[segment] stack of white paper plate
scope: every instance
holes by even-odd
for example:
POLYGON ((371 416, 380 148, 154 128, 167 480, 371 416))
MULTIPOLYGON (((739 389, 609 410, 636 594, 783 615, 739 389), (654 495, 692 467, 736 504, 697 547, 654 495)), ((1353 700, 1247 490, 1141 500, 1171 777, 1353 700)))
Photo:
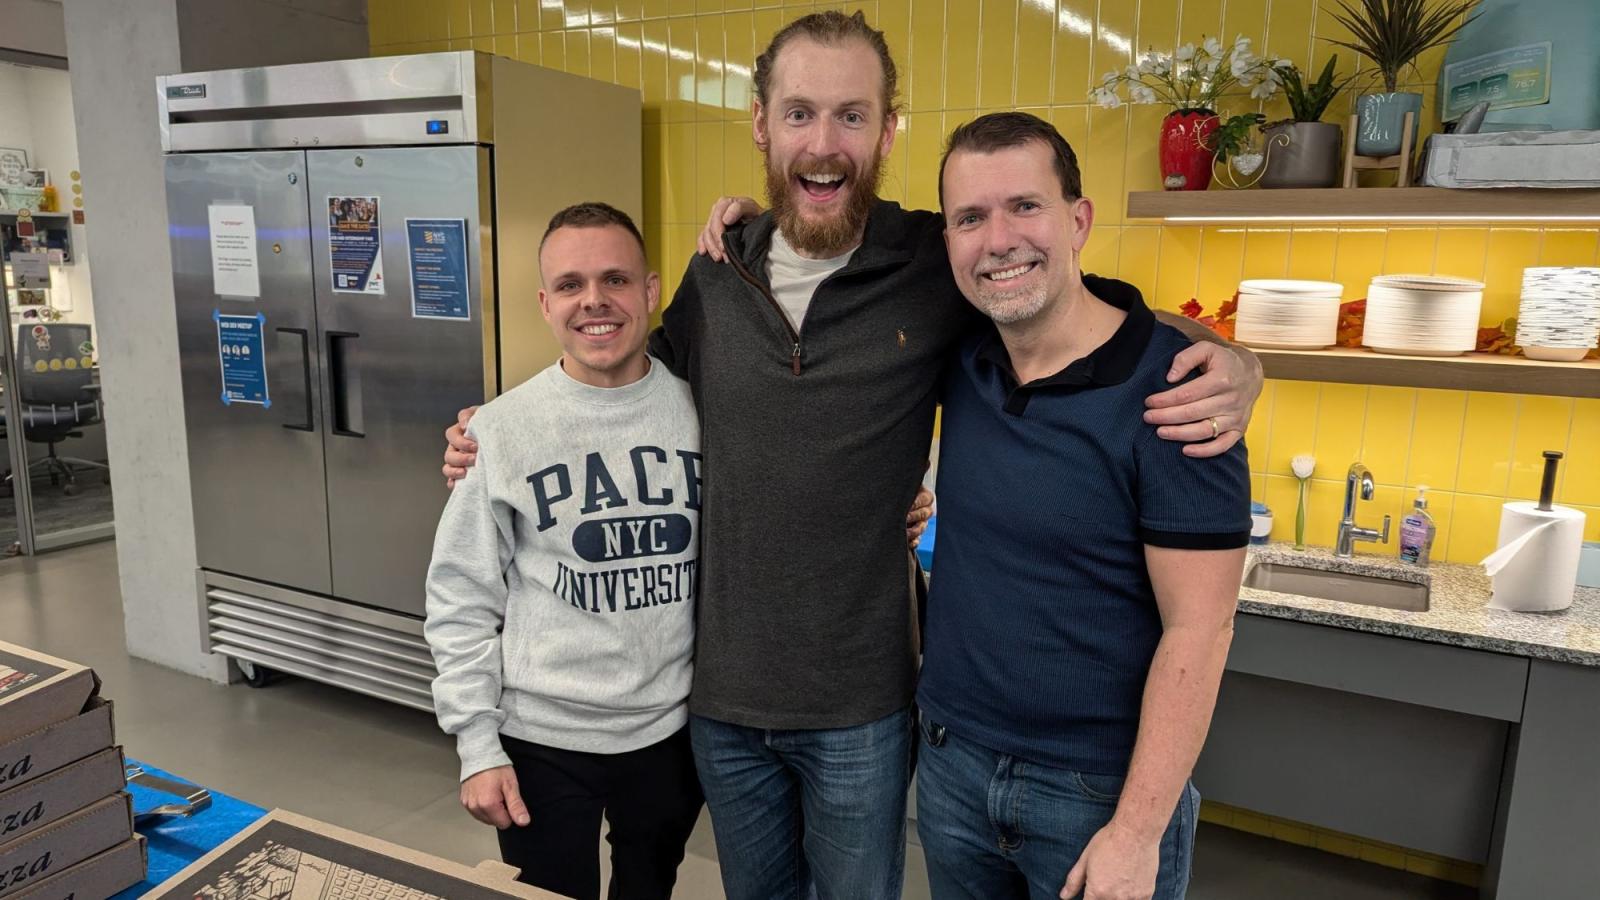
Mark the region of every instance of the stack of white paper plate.
POLYGON ((1446 276, 1422 275, 1385 275, 1373 278, 1368 291, 1362 343, 1378 352, 1430 356, 1452 356, 1475 349, 1484 284, 1478 281, 1446 276))
POLYGON ((1600 338, 1600 267, 1534 267, 1525 269, 1515 341, 1529 358, 1545 360, 1572 361, 1581 360, 1600 338))
POLYGON ((1339 309, 1343 288, 1339 283, 1281 279, 1244 280, 1240 285, 1235 337, 1238 342, 1249 346, 1273 349, 1322 349, 1335 344, 1339 309))

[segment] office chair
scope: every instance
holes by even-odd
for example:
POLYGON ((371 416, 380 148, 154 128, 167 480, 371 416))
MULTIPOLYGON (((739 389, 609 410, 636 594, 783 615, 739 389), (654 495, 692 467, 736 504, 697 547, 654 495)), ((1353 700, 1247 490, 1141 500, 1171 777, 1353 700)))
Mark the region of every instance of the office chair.
MULTIPOLYGON (((16 344, 18 390, 23 422, 20 430, 27 442, 47 444, 48 456, 28 462, 29 475, 42 466, 50 475, 52 485, 60 484, 66 495, 78 493, 75 468, 95 468, 110 473, 106 463, 56 454, 56 445, 67 439, 84 437, 79 428, 102 421, 98 396, 88 389, 93 380, 91 326, 82 324, 47 323, 24 323, 17 327, 16 344)), ((7 473, 6 481, 9 488, 13 474, 7 473)))

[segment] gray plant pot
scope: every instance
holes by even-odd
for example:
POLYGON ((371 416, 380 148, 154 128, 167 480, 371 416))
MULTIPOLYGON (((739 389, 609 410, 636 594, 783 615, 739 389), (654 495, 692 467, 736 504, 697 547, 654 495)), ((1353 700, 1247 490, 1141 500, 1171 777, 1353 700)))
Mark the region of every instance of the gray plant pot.
POLYGON ((1266 168, 1260 183, 1263 188, 1323 188, 1337 186, 1341 171, 1342 129, 1337 124, 1318 122, 1291 122, 1266 128, 1266 168))
POLYGON ((1414 113, 1411 135, 1412 147, 1416 147, 1417 130, 1420 124, 1423 97, 1420 93, 1406 92, 1361 95, 1358 99, 1357 110, 1359 119, 1355 151, 1358 155, 1373 157, 1393 156, 1400 153, 1405 112, 1414 113))

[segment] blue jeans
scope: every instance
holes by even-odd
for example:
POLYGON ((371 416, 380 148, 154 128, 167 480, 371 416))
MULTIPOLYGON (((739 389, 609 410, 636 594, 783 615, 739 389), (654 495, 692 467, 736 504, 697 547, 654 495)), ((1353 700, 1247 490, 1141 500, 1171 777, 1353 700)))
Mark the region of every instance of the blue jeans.
POLYGON ((713 825, 727 900, 899 900, 904 872, 906 809, 914 726, 909 710, 902 710, 876 721, 855 727, 820 730, 772 730, 744 727, 691 715, 691 746, 713 825))
MULTIPOLYGON (((956 736, 937 723, 922 721, 918 766, 917 827, 925 853, 933 900, 1055 900, 1089 840, 1112 818, 1124 779, 1045 766, 996 752, 956 736)), ((1160 860, 1153 900, 1183 900, 1188 884, 1200 798, 1191 783, 1185 789, 1160 844, 1160 860)))

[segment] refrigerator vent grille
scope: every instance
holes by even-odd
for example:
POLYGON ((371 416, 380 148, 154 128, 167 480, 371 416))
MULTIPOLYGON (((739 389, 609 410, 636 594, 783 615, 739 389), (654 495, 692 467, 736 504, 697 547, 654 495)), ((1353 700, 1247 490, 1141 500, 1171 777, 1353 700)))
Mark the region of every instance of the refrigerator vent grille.
POLYGON ((295 598, 280 588, 263 585, 265 597, 238 586, 223 587, 205 584, 205 629, 211 651, 268 668, 327 683, 432 713, 431 683, 437 672, 417 620, 313 597, 295 598))

